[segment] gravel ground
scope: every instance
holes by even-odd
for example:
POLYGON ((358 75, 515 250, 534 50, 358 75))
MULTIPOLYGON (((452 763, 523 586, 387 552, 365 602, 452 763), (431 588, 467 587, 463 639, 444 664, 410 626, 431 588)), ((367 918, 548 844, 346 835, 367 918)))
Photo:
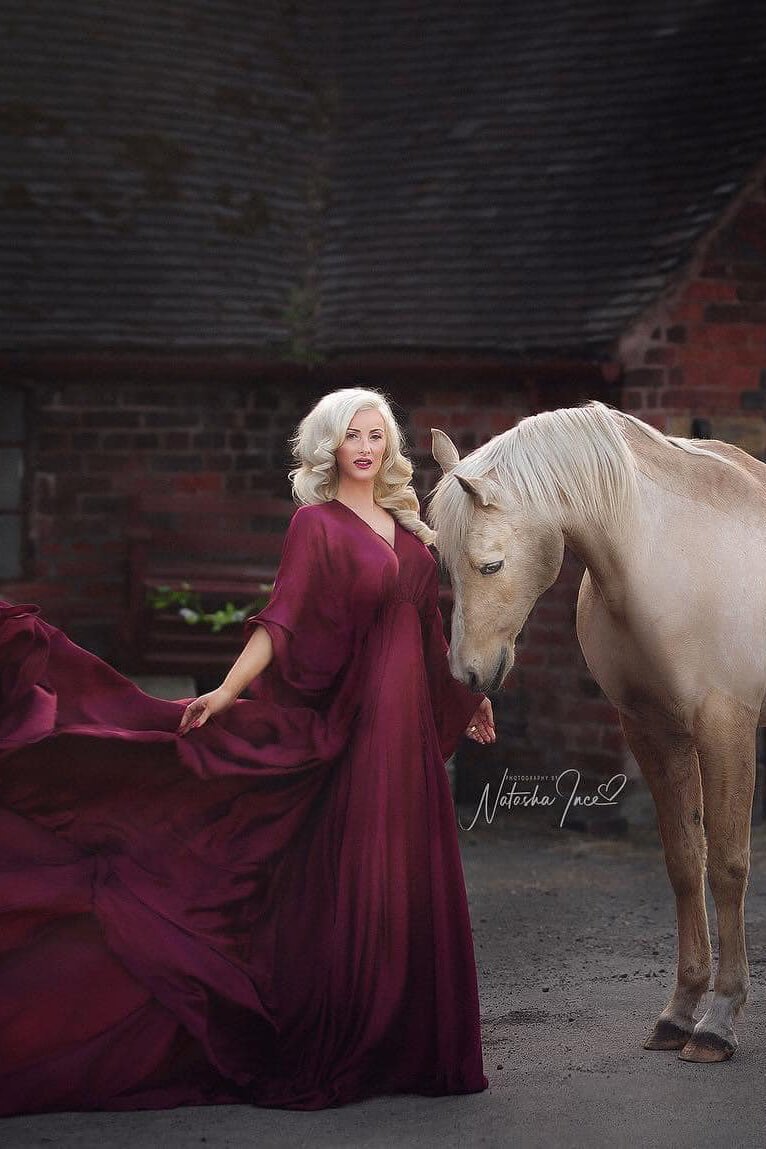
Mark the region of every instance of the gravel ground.
POLYGON ((711 1146, 763 1147, 766 1142, 763 1100, 766 1041, 766 828, 755 830, 747 915, 752 984, 750 1003, 739 1024, 740 1047, 731 1062, 704 1067, 680 1062, 675 1054, 643 1051, 642 1044, 672 985, 675 957, 675 927, 673 905, 655 832, 641 830, 625 841, 606 841, 543 826, 543 817, 517 818, 515 813, 460 834, 474 927, 482 1006, 485 1067, 491 1087, 483 1094, 441 1099, 392 1096, 315 1114, 230 1107, 125 1114, 63 1114, 0 1121, 0 1144, 6 1149, 51 1145, 79 1149, 225 1147, 393 1147, 512 1146, 516 1147, 711 1146))

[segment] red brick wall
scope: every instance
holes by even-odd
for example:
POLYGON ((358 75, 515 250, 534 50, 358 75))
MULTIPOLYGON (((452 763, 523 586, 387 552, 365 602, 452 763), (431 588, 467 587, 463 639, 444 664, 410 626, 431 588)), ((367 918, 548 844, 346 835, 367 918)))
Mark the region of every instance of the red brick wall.
POLYGON ((286 440, 306 406, 302 390, 278 385, 162 382, 140 383, 103 380, 97 383, 46 383, 33 386, 28 465, 32 476, 28 528, 32 544, 26 580, 0 584, 0 594, 16 601, 38 601, 51 621, 100 653, 110 653, 110 633, 126 604, 125 528, 130 498, 146 490, 234 493, 258 489, 288 496, 286 440))
POLYGON ((759 172, 714 230, 705 238, 689 267, 666 296, 620 342, 617 356, 624 369, 622 406, 670 433, 690 435, 692 418, 708 419, 713 436, 737 443, 759 456, 764 451, 764 412, 766 408, 766 174, 759 172))
MULTIPOLYGON (((124 530, 130 497, 145 490, 203 490, 224 495, 253 490, 289 496, 287 437, 319 394, 348 382, 341 379, 217 382, 103 377, 91 381, 38 379, 34 385, 28 460, 33 476, 29 522, 33 548, 27 580, 0 584, 0 597, 39 603, 47 617, 82 644, 109 658, 113 656, 112 636, 126 606, 126 553, 124 530)), ((519 643, 517 665, 496 707, 501 734, 495 761, 551 771, 575 764, 584 771, 610 774, 621 765, 621 744, 612 712, 584 665, 574 631, 575 603, 581 568, 568 556, 560 579, 538 604, 519 643)), ((405 426, 421 498, 432 488, 440 473, 430 454, 430 428, 437 425, 451 436, 463 455, 545 403, 544 396, 550 394, 549 406, 580 402, 594 394, 593 381, 549 391, 514 379, 477 383, 470 371, 438 388, 420 378, 369 376, 358 382, 384 388, 409 416, 405 426)))

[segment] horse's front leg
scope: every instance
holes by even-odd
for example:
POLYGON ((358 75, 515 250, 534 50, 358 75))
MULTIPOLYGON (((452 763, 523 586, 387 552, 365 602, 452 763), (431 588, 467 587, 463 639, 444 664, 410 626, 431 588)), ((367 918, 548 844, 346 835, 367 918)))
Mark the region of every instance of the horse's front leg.
POLYGON ((705 840, 702 821, 703 803, 699 763, 693 742, 687 734, 648 729, 646 725, 620 715, 626 738, 652 793, 669 877, 676 899, 678 942, 678 962, 675 988, 643 1047, 652 1050, 682 1049, 692 1035, 695 1025, 694 1012, 702 996, 708 989, 711 970, 711 950, 704 892, 705 840))
POLYGON ((712 1062, 728 1060, 738 1045, 734 1027, 736 1015, 745 1003, 749 987, 749 974, 745 938, 744 903, 750 860, 750 830, 755 774, 756 715, 742 704, 718 697, 707 703, 695 726, 705 806, 705 825, 708 841, 708 877, 716 908, 719 943, 719 965, 710 1006, 696 1026, 694 1036, 680 1054, 684 1061, 712 1062))

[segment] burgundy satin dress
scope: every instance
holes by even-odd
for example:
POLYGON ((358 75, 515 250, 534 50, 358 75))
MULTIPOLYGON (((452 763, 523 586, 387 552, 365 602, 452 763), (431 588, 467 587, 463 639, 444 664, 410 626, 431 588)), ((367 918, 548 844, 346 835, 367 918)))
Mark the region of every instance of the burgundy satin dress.
POLYGON ((397 523, 393 548, 350 509, 335 500, 295 511, 271 601, 247 626, 264 625, 272 638, 275 659, 231 709, 181 738, 175 733, 186 703, 155 700, 41 618, 37 606, 0 604, 0 1113, 149 1108, 233 1102, 308 1110, 394 1093, 441 1095, 482 1091, 488 1084, 483 1072, 474 952, 454 812, 444 765, 481 699, 450 677, 439 608, 436 562, 421 541, 397 523))

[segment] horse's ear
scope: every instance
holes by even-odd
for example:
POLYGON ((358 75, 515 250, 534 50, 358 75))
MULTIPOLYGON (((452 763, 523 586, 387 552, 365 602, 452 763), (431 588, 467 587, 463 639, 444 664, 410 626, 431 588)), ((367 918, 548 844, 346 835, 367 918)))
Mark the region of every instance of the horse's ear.
POLYGON ((432 454, 435 460, 440 466, 444 474, 448 473, 456 464, 459 460, 459 453, 447 434, 439 429, 432 428, 432 454))
POLYGON ((457 476, 458 481, 464 491, 469 494, 477 505, 485 507, 493 504, 494 500, 494 488, 490 480, 485 477, 476 477, 469 479, 462 476, 457 476))

